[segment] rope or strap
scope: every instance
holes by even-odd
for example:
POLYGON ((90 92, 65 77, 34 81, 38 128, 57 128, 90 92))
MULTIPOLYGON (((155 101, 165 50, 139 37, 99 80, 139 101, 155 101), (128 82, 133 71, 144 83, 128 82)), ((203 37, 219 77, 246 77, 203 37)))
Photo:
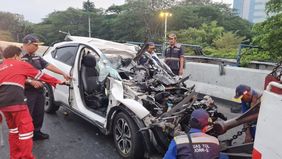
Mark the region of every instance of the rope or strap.
POLYGON ((193 145, 191 137, 189 132, 188 130, 187 136, 189 140, 189 145, 191 150, 192 158, 193 159, 197 159, 195 157, 193 145))

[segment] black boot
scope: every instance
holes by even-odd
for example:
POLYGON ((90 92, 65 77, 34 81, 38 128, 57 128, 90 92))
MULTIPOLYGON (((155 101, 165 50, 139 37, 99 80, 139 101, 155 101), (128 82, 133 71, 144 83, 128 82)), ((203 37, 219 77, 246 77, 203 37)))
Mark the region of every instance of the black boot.
POLYGON ((49 135, 41 132, 42 131, 35 131, 34 134, 33 139, 34 141, 38 140, 42 140, 49 139, 49 135))

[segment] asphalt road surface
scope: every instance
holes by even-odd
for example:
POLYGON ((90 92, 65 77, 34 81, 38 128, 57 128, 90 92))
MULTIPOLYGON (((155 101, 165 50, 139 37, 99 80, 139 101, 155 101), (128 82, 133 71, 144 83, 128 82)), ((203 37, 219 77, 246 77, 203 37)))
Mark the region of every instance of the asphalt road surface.
MULTIPOLYGON (((39 159, 119 159, 121 158, 115 148, 112 136, 106 136, 101 133, 97 128, 83 119, 79 117, 72 113, 67 116, 64 115, 65 110, 61 108, 56 114, 45 114, 44 126, 42 129, 42 131, 50 135, 50 139, 43 141, 38 141, 34 142, 34 155, 39 159)), ((231 103, 220 100, 215 100, 218 106, 219 111, 225 114, 229 118, 231 118, 239 115, 230 112, 231 103)), ((9 150, 7 141, 8 131, 5 123, 4 125, 4 141, 5 145, 2 147, 0 147, 0 159, 9 159, 9 150)), ((229 130, 226 134, 219 137, 220 140, 228 139, 232 137, 241 127, 229 130)), ((239 139, 233 142, 242 143, 244 137, 242 134, 239 139)))

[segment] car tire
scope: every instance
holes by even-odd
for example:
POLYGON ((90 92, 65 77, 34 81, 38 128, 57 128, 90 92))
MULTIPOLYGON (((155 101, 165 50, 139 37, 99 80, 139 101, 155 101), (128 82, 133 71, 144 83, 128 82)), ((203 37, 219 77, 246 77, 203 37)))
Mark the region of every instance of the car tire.
POLYGON ((143 146, 141 133, 138 133, 138 127, 129 115, 126 114, 122 112, 119 112, 115 117, 113 125, 113 136, 115 145, 119 153, 123 158, 132 159, 144 158, 144 146, 143 146))
POLYGON ((53 91, 51 86, 47 84, 44 84, 44 94, 45 100, 44 109, 46 113, 50 113, 50 114, 54 113, 59 109, 60 105, 55 102, 54 99, 53 91))

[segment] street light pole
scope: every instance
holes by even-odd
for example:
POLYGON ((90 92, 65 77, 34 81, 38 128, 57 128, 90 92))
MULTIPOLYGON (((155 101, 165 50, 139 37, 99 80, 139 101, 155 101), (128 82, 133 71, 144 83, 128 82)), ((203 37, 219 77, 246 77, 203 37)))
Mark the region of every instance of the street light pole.
POLYGON ((90 17, 90 13, 88 11, 88 27, 89 37, 91 37, 91 22, 90 19, 91 21, 90 17))
POLYGON ((168 12, 161 12, 160 15, 162 18, 163 16, 165 21, 164 26, 164 37, 163 50, 165 49, 166 40, 167 30, 167 20, 168 16, 172 16, 172 14, 168 12))
POLYGON ((165 15, 165 23, 164 30, 165 28, 164 33, 164 45, 166 43, 166 39, 167 31, 167 15, 165 15))

